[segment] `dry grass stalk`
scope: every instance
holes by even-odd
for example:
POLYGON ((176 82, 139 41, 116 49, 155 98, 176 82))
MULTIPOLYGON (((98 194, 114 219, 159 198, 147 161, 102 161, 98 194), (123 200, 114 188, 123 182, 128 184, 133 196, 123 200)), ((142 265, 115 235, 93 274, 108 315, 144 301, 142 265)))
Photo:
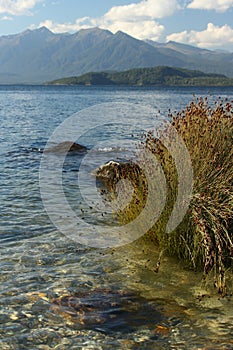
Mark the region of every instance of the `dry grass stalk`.
MULTIPOLYGON (((160 138, 155 138, 152 133, 148 133, 141 145, 147 148, 158 158, 163 168, 167 182, 167 198, 165 207, 160 218, 146 237, 155 242, 170 255, 174 255, 191 265, 194 269, 203 268, 204 279, 213 270, 215 275, 214 284, 218 289, 219 293, 224 294, 226 290, 225 281, 225 270, 232 267, 233 255, 233 151, 232 143, 233 139, 233 101, 223 101, 219 99, 213 106, 209 105, 207 97, 192 100, 185 110, 175 114, 169 114, 170 121, 184 141, 191 158, 194 175, 194 183, 192 196, 189 209, 180 225, 171 234, 166 234, 165 228, 177 196, 177 173, 174 161, 168 151, 162 143, 160 138)), ((134 218, 143 207, 142 203, 145 198, 145 185, 136 191, 140 204, 138 208, 136 199, 121 216, 121 221, 127 222, 134 218)), ((135 180, 135 174, 131 174, 131 181, 135 180)))

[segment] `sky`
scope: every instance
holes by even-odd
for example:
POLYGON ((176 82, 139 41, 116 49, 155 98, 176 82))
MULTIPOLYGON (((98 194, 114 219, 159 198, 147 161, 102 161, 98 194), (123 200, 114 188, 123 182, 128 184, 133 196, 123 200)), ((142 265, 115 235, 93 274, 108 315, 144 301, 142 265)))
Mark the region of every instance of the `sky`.
POLYGON ((114 33, 120 30, 136 38, 143 40, 148 39, 163 43, 171 40, 195 46, 212 50, 220 49, 233 52, 233 0, 0 0, 0 36, 19 33, 27 29, 34 29, 44 26, 56 33, 68 32, 73 33, 81 29, 93 27, 99 27, 103 29, 107 29, 114 33))

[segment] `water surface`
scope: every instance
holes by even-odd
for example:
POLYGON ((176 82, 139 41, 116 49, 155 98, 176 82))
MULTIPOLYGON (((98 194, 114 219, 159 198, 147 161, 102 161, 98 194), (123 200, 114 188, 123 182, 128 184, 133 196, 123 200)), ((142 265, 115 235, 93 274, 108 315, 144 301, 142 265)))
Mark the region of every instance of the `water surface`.
MULTIPOLYGON (((222 299, 213 291, 211 277, 206 287, 201 280, 201 274, 183 269, 181 264, 164 256, 159 273, 154 272, 160 252, 148 241, 138 244, 137 242, 115 249, 100 249, 88 247, 68 239, 51 222, 43 206, 39 188, 39 167, 43 148, 56 127, 72 114, 99 103, 114 102, 125 102, 137 105, 146 104, 162 114, 167 115, 169 108, 173 111, 182 109, 192 100, 193 96, 208 96, 210 101, 214 101, 218 96, 232 98, 233 92, 232 88, 184 88, 171 89, 159 88, 72 87, 50 86, 0 86, 1 147, 0 151, 1 167, 0 179, 1 191, 1 224, 0 229, 1 251, 0 260, 1 276, 0 291, 1 349, 233 349, 233 300, 230 295, 222 299), (106 290, 124 291, 129 293, 129 303, 131 307, 124 330, 120 326, 113 331, 105 322, 101 327, 98 323, 90 329, 85 323, 80 326, 80 322, 63 314, 54 313, 51 304, 54 299, 63 295, 72 295, 79 291, 87 294, 94 290, 102 290, 104 300, 106 290), (146 307, 153 311, 146 313, 131 302, 137 300, 145 300, 146 307)), ((70 157, 65 165, 64 178, 67 194, 75 206, 76 187, 71 185, 77 178, 75 158, 70 157)), ((114 158, 114 149, 100 149, 96 154, 96 159, 114 158)), ((120 320, 124 319, 119 308, 118 313, 120 320)), ((77 213, 81 209, 80 204, 76 207, 77 213)), ((115 130, 109 137, 116 137, 115 130)), ((102 219, 92 214, 92 218, 102 219)))

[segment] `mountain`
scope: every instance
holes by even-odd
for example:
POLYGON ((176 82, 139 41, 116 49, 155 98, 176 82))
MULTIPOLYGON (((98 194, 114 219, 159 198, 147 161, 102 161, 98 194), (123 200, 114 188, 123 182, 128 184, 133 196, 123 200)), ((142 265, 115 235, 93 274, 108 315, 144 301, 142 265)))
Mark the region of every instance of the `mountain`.
POLYGON ((165 54, 178 59, 185 63, 181 66, 184 68, 191 69, 198 69, 203 71, 207 73, 217 73, 224 74, 230 77, 233 77, 232 72, 233 57, 233 53, 221 51, 219 50, 213 51, 205 49, 201 49, 190 45, 178 43, 173 41, 168 41, 170 42, 162 44, 153 41, 147 40, 146 42, 158 49, 161 54, 165 54), (222 66, 224 63, 224 67, 222 66))
POLYGON ((53 33, 44 27, 34 30, 27 30, 19 34, 4 36, 0 36, 0 84, 17 83, 39 83, 69 76, 77 76, 92 71, 98 72, 105 71, 121 71, 135 68, 139 68, 159 66, 163 65, 191 69, 199 69, 206 73, 213 73, 224 74, 233 78, 233 53, 205 50, 186 45, 170 42, 165 44, 161 44, 151 41, 144 41, 136 39, 120 31, 114 34, 107 30, 97 28, 83 29, 73 34, 66 33, 58 34, 53 33))
POLYGON ((172 86, 233 86, 233 78, 229 78, 224 75, 209 73, 205 73, 195 70, 190 70, 165 66, 158 66, 153 68, 137 68, 120 72, 93 72, 87 73, 78 77, 72 77, 64 78, 53 81, 47 84, 56 85, 114 85, 118 84, 123 85, 136 85, 143 86, 141 85, 151 86, 155 85, 172 86))

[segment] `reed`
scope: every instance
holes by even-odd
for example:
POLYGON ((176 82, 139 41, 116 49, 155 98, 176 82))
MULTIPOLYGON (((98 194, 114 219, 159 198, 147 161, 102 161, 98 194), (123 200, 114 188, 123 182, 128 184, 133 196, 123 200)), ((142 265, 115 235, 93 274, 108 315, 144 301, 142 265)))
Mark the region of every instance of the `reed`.
MULTIPOLYGON (((233 249, 233 151, 232 143, 233 139, 233 101, 218 99, 214 105, 210 105, 207 98, 194 98, 186 109, 174 114, 169 113, 170 122, 184 141, 189 152, 194 173, 194 181, 192 197, 189 208, 181 224, 171 233, 166 234, 166 226, 177 196, 177 173, 175 164, 169 152, 159 139, 149 133, 145 136, 141 146, 145 147, 157 157, 163 168, 167 183, 167 195, 165 207, 159 219, 143 239, 152 241, 158 245, 162 251, 169 255, 175 256, 196 270, 203 269, 204 280, 212 270, 214 277, 214 285, 222 295, 226 292, 226 269, 232 269, 233 249)), ((147 193, 147 188, 144 176, 136 190, 132 201, 124 211, 120 213, 120 219, 123 224, 135 218, 143 207, 147 193)), ((131 172, 131 182, 138 184, 138 173, 131 172)))

